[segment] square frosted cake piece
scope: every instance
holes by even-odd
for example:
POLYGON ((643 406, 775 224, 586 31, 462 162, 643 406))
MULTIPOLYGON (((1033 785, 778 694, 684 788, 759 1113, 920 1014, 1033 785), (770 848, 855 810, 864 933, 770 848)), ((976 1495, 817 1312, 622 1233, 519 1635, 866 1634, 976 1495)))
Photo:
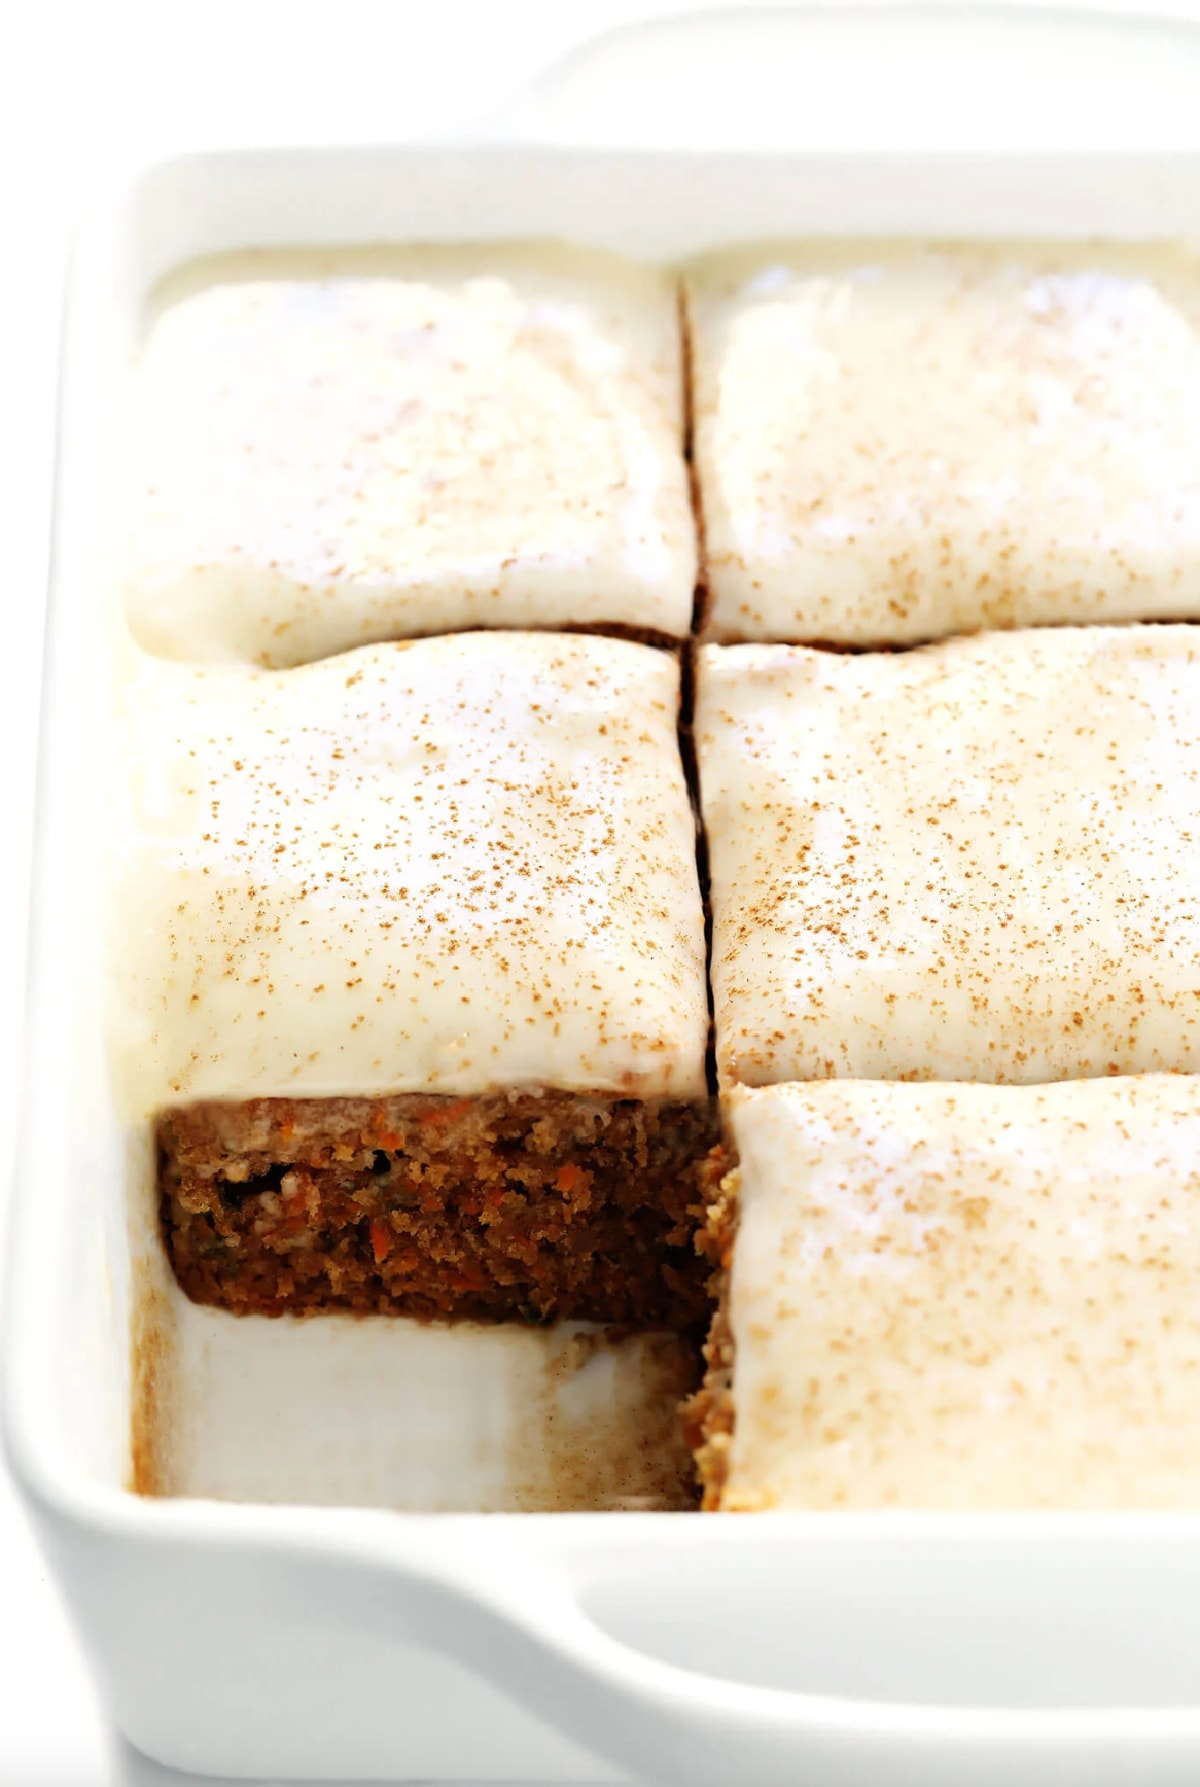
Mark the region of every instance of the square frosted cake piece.
POLYGON ((695 267, 686 281, 694 377, 695 457, 707 538, 708 626, 712 638, 856 643, 911 642, 987 627, 1200 616, 1200 258, 1191 246, 1021 243, 929 244, 847 240, 770 244, 713 257, 695 267))
POLYGON ((711 874, 716 1055, 722 1084, 837 1078, 1025 1081, 1200 1068, 1200 635, 1179 625, 984 634, 902 653, 845 655, 785 646, 702 647, 698 671, 696 743, 711 874))
POLYGON ((485 627, 614 628, 665 636, 685 636, 692 621, 696 550, 683 451, 682 361, 675 280, 660 270, 565 245, 494 245, 264 254, 200 263, 174 276, 159 293, 137 375, 133 455, 135 481, 126 613, 141 645, 165 657, 287 666, 383 639, 485 627))
POLYGON ((165 1229, 175 1273, 191 1296, 245 1310, 344 1308, 682 1325, 703 1313, 702 1271, 693 1248, 696 1164, 711 1140, 705 1072, 704 928, 692 812, 676 738, 680 670, 675 656, 627 640, 503 632, 385 644, 283 673, 244 667, 195 669, 140 658, 126 689, 129 796, 119 838, 111 996, 114 1074, 129 1120, 157 1122, 165 1229))
POLYGON ((710 1375, 690 1409, 709 1508, 1196 1508, 1200 1487, 1193 1418, 1200 1372, 1200 1082, 1188 1076, 1148 1076, 1037 1087, 831 1083, 743 1090, 729 1096, 732 1138, 740 1163, 711 1204, 712 1244, 731 1264, 709 1347, 710 1375))

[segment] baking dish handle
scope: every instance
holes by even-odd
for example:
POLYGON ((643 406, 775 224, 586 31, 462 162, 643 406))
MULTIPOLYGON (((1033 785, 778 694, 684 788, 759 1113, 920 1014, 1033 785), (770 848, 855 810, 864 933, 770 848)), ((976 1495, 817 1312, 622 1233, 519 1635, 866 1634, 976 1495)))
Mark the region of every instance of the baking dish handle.
MULTIPOLYGON (((621 1578, 650 1550, 676 1582, 703 1561, 693 1544, 654 1546, 654 1516, 632 1517, 650 1522, 634 1548, 601 1539, 498 1554, 494 1537, 430 1548, 402 1564, 381 1604, 391 1620, 398 1612, 413 1633, 500 1689, 573 1741, 639 1779, 684 1787, 795 1787, 802 1781, 829 1787, 878 1787, 883 1778, 899 1787, 1024 1787, 1029 1779, 1053 1779, 1058 1787, 1097 1787, 1154 1780, 1156 1787, 1192 1787, 1200 1772, 1200 1707, 1171 1703, 1114 1707, 1097 1696, 1084 1706, 929 1704, 769 1687, 682 1665, 615 1636, 587 1604, 621 1578)), ((754 1631, 738 1625, 736 1606, 722 1606, 720 1591, 707 1603, 707 1617, 734 1621, 735 1649, 751 1674, 764 1636, 785 1654, 797 1626, 821 1615, 789 1594, 772 1594, 753 1584, 737 1604, 755 1603, 754 1631)), ((1172 1571, 1167 1554, 1158 1585, 1166 1636, 1184 1624, 1175 1615, 1195 1586, 1188 1571, 1172 1571)), ((1074 1567, 1104 1579, 1100 1552, 1078 1548, 1074 1567)), ((915 1589, 924 1569, 920 1544, 901 1566, 915 1589)), ((998 1552, 995 1582, 1013 1579, 1011 1553, 998 1552)), ((1018 1635, 1038 1613, 1026 1604, 1019 1609, 1013 1629, 1018 1635)), ((729 1548, 739 1572, 748 1562, 743 1547, 729 1548)), ((726 1522, 773 1521, 773 1516, 725 1516, 726 1522)), ((910 1627, 919 1607, 919 1595, 906 1597, 910 1627)), ((762 1546, 759 1563, 771 1570, 772 1546, 762 1546)), ((1153 1646, 1156 1640, 1143 1630, 1136 1642, 1153 1646)), ((371 1564, 379 1587, 377 1551, 371 1564)), ((675 1597, 661 1593, 661 1609, 675 1597)))
POLYGON ((1162 153, 1200 147, 1200 21, 1186 0, 1162 0, 1155 12, 1113 3, 1092 9, 1025 4, 915 4, 908 0, 782 8, 728 7, 679 14, 617 28, 570 51, 484 121, 478 135, 492 142, 636 150, 924 153, 946 151, 1026 154, 1058 150, 1162 153))

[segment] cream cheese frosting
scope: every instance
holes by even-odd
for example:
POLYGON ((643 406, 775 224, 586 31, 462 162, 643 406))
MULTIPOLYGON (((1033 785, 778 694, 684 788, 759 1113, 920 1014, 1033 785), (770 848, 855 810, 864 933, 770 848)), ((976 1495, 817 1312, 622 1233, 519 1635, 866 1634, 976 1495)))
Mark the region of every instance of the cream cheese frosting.
POLYGON ((863 643, 916 641, 983 627, 1200 616, 1200 250, 1184 244, 947 244, 814 241, 747 248, 699 263, 687 281, 694 373, 695 452, 706 527, 710 637, 863 643))
POLYGON ((725 1505, 785 1508, 1195 1507, 1200 1504, 1200 1456, 1194 1440, 1200 1368, 1200 1083, 1189 1076, 1153 1076, 1032 1088, 864 1084, 785 1085, 733 1094, 729 1110, 741 1164, 729 1307, 735 1348, 734 1411, 725 1505))
POLYGON ((188 660, 292 665, 380 639, 489 626, 540 627, 615 624, 683 636, 691 626, 696 552, 683 451, 681 354, 675 284, 664 272, 595 251, 551 245, 485 245, 305 254, 266 253, 198 264, 178 275, 160 293, 137 375, 134 430, 134 510, 126 608, 135 638, 153 653, 188 660))
POLYGON ((844 655, 786 646, 704 646, 699 653, 696 731, 702 809, 708 836, 713 922, 712 974, 718 1067, 723 1085, 837 1077, 1030 1081, 1148 1071, 1200 1070, 1200 634, 1172 625, 985 634, 902 653, 844 655))
POLYGON ((133 1118, 190 1098, 556 1087, 644 1097, 704 1096, 707 1029, 703 921, 693 819, 676 737, 680 671, 675 656, 620 639, 512 632, 383 644, 283 673, 243 666, 187 667, 137 656, 123 696, 128 792, 118 823, 110 1001, 114 1069, 124 1111, 133 1118))

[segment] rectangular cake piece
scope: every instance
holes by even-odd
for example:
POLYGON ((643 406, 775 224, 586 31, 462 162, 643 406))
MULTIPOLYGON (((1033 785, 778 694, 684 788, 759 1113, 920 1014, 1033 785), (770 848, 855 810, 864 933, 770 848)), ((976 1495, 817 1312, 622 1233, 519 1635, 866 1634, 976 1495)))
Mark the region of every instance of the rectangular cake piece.
POLYGON ((712 1140, 705 1072, 707 1029, 703 921, 692 814, 676 737, 680 669, 674 656, 622 639, 509 632, 386 644, 283 673, 240 667, 198 669, 140 659, 127 689, 130 795, 118 839, 111 996, 114 1080, 130 1121, 157 1121, 165 1234, 177 1277, 191 1296, 247 1312, 342 1308, 686 1325, 702 1314, 701 1268, 692 1244, 696 1164, 712 1140))
POLYGON ((984 627, 1200 616, 1200 257, 1193 246, 1152 244, 961 243, 954 245, 842 240, 760 245, 701 262, 687 279, 694 378, 695 454, 706 532, 710 638, 856 643, 911 642, 984 627))
POLYGON ((711 872, 716 1053, 722 1085, 836 1077, 1026 1082, 1147 1071, 1200 1070, 1200 635, 1179 625, 983 634, 899 654, 843 655, 784 646, 702 647, 695 719, 700 786, 711 872))
POLYGON ((696 553, 683 451, 682 362, 675 281, 660 270, 565 245, 486 245, 292 254, 271 252, 201 263, 177 273, 158 295, 137 378, 128 613, 134 636, 151 652, 181 659, 291 665, 382 639, 484 627, 615 627, 677 637, 690 630, 696 553))
POLYGON ((732 1138, 740 1163, 712 1207, 713 1244, 731 1260, 705 1387, 691 1406, 707 1507, 731 1509, 1192 1507, 1200 1506, 1200 1458, 1193 1433, 1200 1372, 1200 1081, 1187 1076, 1149 1076, 1031 1088, 831 1083, 742 1090, 729 1097, 732 1138))

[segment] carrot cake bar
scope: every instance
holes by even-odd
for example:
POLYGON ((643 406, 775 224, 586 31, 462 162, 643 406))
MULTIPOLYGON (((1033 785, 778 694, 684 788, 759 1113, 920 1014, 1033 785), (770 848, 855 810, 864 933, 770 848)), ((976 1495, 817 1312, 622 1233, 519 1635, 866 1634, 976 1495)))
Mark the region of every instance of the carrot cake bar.
POLYGON ((696 553, 684 458, 681 355, 675 282, 663 272, 599 252, 561 246, 484 245, 306 254, 263 253, 191 266, 161 290, 139 370, 133 452, 136 484, 127 611, 136 639, 165 657, 288 666, 381 639, 486 627, 601 627, 680 637, 691 627, 696 553))
POLYGON ((1200 634, 1180 625, 984 634, 898 654, 844 655, 786 646, 707 646, 700 651, 696 723, 700 786, 711 872, 716 1053, 722 1085, 836 1077, 1031 1081, 1149 1071, 1200 1070, 1200 634))
POLYGON ((695 386, 695 452, 706 528, 710 637, 856 643, 911 642, 984 627, 1200 616, 1200 257, 1192 247, 1163 245, 921 244, 816 241, 762 246, 716 257, 697 266, 687 281, 695 386))
POLYGON ((709 1380, 691 1408, 709 1508, 945 1507, 1195 1507, 1200 1497, 1195 1411, 1200 1378, 1200 1081, 1186 1076, 1153 1076, 1032 1088, 865 1084, 784 1085, 732 1093, 728 1107, 739 1163, 711 1208, 714 1245, 733 1259, 711 1343, 709 1380))
POLYGON ((130 1121, 157 1120, 165 1237, 178 1278, 192 1297, 244 1310, 340 1308, 682 1326, 703 1314, 702 1268, 693 1246, 696 1164, 712 1140, 705 1071, 704 929, 692 814, 676 737, 680 669, 674 656, 624 639, 512 632, 383 644, 291 671, 184 667, 142 658, 127 689, 131 793, 120 835, 113 999, 116 1079, 130 1121))

